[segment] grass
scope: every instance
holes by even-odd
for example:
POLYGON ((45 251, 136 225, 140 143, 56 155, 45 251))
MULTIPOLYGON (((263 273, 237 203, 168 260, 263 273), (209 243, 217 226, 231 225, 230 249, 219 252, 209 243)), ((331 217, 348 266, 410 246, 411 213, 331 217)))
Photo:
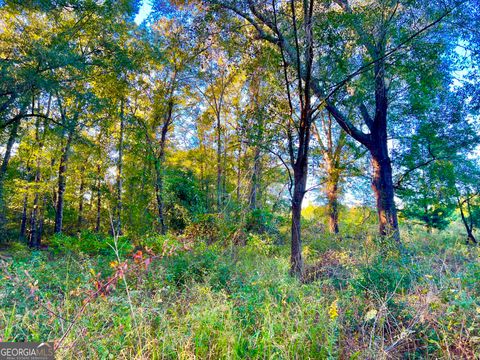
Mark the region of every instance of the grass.
POLYGON ((334 243, 327 237, 310 240, 304 245, 309 276, 304 283, 288 276, 288 249, 284 246, 273 245, 257 237, 241 248, 196 244, 192 247, 178 247, 150 260, 144 249, 142 254, 132 247, 117 254, 100 240, 90 254, 87 248, 52 246, 47 251, 33 252, 18 244, 2 253, 0 289, 0 338, 4 341, 57 341, 59 358, 140 359, 351 359, 394 358, 417 359, 432 358, 473 359, 480 354, 480 276, 479 248, 466 246, 454 233, 429 234, 417 230, 404 230, 403 235, 409 255, 401 256, 388 252, 372 237, 366 236, 361 242, 355 236, 334 243), (126 281, 115 281, 109 290, 93 296, 100 285, 119 275, 119 268, 126 281))

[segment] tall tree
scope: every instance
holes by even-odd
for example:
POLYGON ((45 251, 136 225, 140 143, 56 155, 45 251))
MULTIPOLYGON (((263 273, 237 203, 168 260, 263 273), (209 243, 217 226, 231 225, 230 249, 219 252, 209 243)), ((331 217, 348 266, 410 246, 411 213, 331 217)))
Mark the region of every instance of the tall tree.
POLYGON ((344 131, 368 149, 372 160, 372 186, 377 202, 380 234, 391 236, 398 242, 400 242, 392 176, 392 168, 388 146, 389 83, 395 69, 389 61, 402 51, 403 56, 410 54, 402 50, 408 48, 411 43, 439 23, 456 8, 456 4, 447 8, 424 6, 409 2, 392 2, 376 1, 368 6, 343 0, 331 2, 323 2, 314 7, 308 0, 298 1, 294 0, 285 3, 252 1, 206 0, 205 4, 212 5, 214 9, 225 9, 232 12, 252 25, 260 38, 277 46, 284 55, 286 63, 296 69, 301 79, 308 83, 323 107, 332 115, 344 131), (350 118, 342 109, 343 103, 338 101, 336 94, 344 90, 347 85, 352 89, 357 89, 365 96, 368 92, 373 100, 370 106, 365 97, 357 99, 357 112, 350 118), (316 58, 314 71, 299 61, 298 57, 309 55, 316 58), (313 27, 322 31, 305 31, 300 38, 297 30, 302 26, 313 27), (293 16, 296 8, 305 9, 303 17, 293 16), (333 41, 326 43, 324 33, 329 33, 333 41), (362 126, 355 125, 357 118, 361 118, 362 126), (397 31, 400 25, 403 31, 397 31), (305 11, 311 9, 311 14, 305 11))

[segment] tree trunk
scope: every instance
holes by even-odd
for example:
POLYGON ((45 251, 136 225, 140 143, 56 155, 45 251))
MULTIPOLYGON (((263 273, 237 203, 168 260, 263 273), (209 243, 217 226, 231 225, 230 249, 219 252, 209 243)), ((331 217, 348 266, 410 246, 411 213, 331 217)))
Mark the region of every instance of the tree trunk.
POLYGON ((467 239, 466 243, 469 244, 469 242, 472 242, 473 244, 477 244, 477 241, 473 234, 473 220, 470 212, 470 225, 465 214, 463 207, 464 202, 466 201, 468 206, 469 211, 470 207, 468 196, 467 199, 463 202, 462 203, 458 197, 458 204, 461 216, 461 218, 467 232, 467 239))
POLYGON ((114 223, 114 232, 117 236, 122 234, 121 217, 122 213, 122 209, 123 173, 123 152, 124 130, 124 103, 122 98, 120 105, 120 129, 118 149, 119 157, 118 156, 117 171, 116 187, 117 193, 117 202, 115 218, 114 223))
POLYGON ((467 243, 471 242, 470 241, 475 244, 477 244, 477 241, 475 237, 474 236, 472 231, 471 230, 468 234, 467 239, 467 243))
POLYGON ((20 238, 21 240, 25 240, 26 229, 27 221, 28 200, 28 188, 27 186, 26 192, 24 196, 23 206, 21 222, 20 234, 20 238))
POLYGON ((8 140, 6 146, 4 157, 2 163, 0 167, 0 238, 2 237, 6 220, 6 209, 4 197, 4 180, 8 166, 11 155, 12 150, 16 140, 17 136, 18 128, 20 123, 21 122, 17 121, 13 123, 8 140))
POLYGON ((100 231, 101 217, 101 169, 100 164, 97 164, 97 184, 96 188, 97 196, 97 209, 95 231, 97 233, 100 231))
POLYGON ((300 278, 303 276, 303 263, 302 254, 301 231, 301 217, 302 205, 305 193, 307 174, 307 170, 306 166, 295 166, 294 169, 294 190, 293 190, 291 206, 292 210, 291 237, 291 267, 290 272, 292 276, 296 276, 300 278))
MULTIPOLYGON (((374 121, 371 125, 371 142, 369 148, 372 158, 373 173, 372 180, 372 188, 376 197, 379 222, 379 231, 381 236, 389 236, 400 245, 400 236, 396 208, 394 200, 394 189, 392 175, 392 167, 388 152, 387 120, 388 104, 387 88, 385 82, 385 62, 382 60, 375 63, 374 67, 375 81, 375 101, 376 105, 374 121)), ((381 49, 377 51, 379 56, 383 55, 385 50, 383 45, 381 49)))
POLYGON ((160 227, 160 233, 165 236, 166 233, 166 226, 164 216, 164 212, 163 189, 163 162, 158 158, 155 162, 156 180, 155 187, 157 204, 157 208, 160 227))
POLYGON ((221 126, 221 119, 219 113, 217 116, 217 212, 220 212, 222 203, 223 192, 222 191, 222 161, 221 126))
POLYGON ((326 190, 328 202, 327 205, 327 209, 329 224, 329 232, 332 234, 339 234, 338 215, 338 179, 331 175, 331 179, 327 180, 326 190))
POLYGON ((35 177, 35 192, 32 211, 31 214, 30 225, 29 246, 31 247, 40 248, 39 236, 38 235, 37 220, 39 209, 39 197, 40 195, 37 188, 40 181, 41 174, 40 171, 39 160, 37 160, 37 167, 35 177))
POLYGON ((78 217, 78 231, 81 231, 83 226, 83 220, 84 196, 84 189, 85 185, 84 174, 85 168, 83 165, 80 170, 81 170, 80 180, 79 195, 78 217))
POLYGON ((45 211, 47 204, 47 197, 45 193, 43 195, 42 206, 38 223, 37 237, 37 241, 39 248, 41 245, 41 241, 43 233, 45 217, 45 211))
POLYGON ((242 157, 242 143, 243 139, 240 139, 239 144, 238 154, 237 165, 237 178, 236 195, 236 199, 238 204, 240 204, 241 199, 241 179, 242 171, 241 173, 242 157))
POLYGON ((58 183, 57 198, 55 220, 54 233, 62 233, 63 222, 64 200, 64 195, 66 187, 66 174, 67 166, 71 144, 73 137, 73 130, 69 130, 67 138, 65 145, 62 150, 59 167, 58 174, 58 183))
POLYGON ((259 187, 261 171, 260 156, 260 147, 256 145, 255 149, 253 169, 252 177, 251 182, 251 189, 249 199, 249 205, 251 210, 257 209, 259 200, 259 187))
MULTIPOLYGON (((400 236, 398 226, 397 214, 394 199, 394 189, 393 185, 391 161, 387 153, 383 152, 372 153, 372 164, 373 168, 372 187, 376 200, 379 223, 379 229, 380 235, 392 237, 395 241, 400 242, 400 236)), ((386 143, 384 147, 386 148, 386 143)))
MULTIPOLYGON (((38 117, 36 123, 36 128, 35 139, 38 146, 36 157, 36 166, 34 191, 34 195, 33 208, 31 213, 30 228, 30 235, 29 244, 31 247, 40 248, 40 237, 38 231, 38 226, 39 206, 40 198, 39 187, 41 179, 41 158, 40 153, 43 148, 43 141, 45 136, 46 128, 46 121, 43 125, 44 128, 42 137, 40 134, 40 120, 38 117)), ((47 117, 49 111, 47 109, 47 117)))

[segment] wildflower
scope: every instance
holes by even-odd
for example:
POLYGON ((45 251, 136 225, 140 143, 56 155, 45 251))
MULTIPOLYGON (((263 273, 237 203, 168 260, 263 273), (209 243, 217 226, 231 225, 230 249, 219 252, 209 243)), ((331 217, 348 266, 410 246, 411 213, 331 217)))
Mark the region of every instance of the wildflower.
POLYGON ((338 316, 338 299, 337 299, 333 301, 329 308, 329 316, 331 320, 335 320, 338 316))
POLYGON ((376 309, 371 309, 365 314, 364 319, 365 321, 369 321, 373 319, 377 316, 378 312, 376 309))

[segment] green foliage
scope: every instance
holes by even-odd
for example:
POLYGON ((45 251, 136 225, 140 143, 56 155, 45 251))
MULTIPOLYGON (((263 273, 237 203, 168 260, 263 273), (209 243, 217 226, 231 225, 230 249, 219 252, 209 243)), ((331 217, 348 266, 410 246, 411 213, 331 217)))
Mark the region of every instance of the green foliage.
POLYGON ((247 214, 245 226, 246 231, 261 234, 266 233, 272 236, 279 236, 278 227, 279 223, 281 222, 281 218, 270 211, 266 209, 256 209, 251 211, 247 214))
POLYGON ((272 238, 266 234, 262 235, 256 234, 249 234, 247 238, 246 246, 239 250, 248 254, 249 253, 252 255, 257 254, 266 256, 270 255, 274 252, 276 247, 272 238))
POLYGON ((193 173, 189 171, 183 171, 179 169, 169 169, 166 175, 165 182, 165 194, 167 194, 165 201, 166 212, 168 223, 168 228, 174 231, 183 231, 190 223, 192 218, 197 214, 203 213, 205 209, 202 205, 204 202, 203 195, 199 188, 199 184, 193 173))
MULTIPOLYGON (((266 356, 288 359, 298 356, 305 358, 369 357, 376 358, 401 337, 403 341, 389 353, 393 356, 410 358, 445 357, 447 353, 476 352, 480 350, 476 337, 480 329, 477 319, 480 309, 478 280, 478 249, 469 247, 453 232, 439 235, 416 230, 410 233, 404 231, 409 257, 385 256, 374 241, 369 240, 359 244, 352 236, 325 252, 322 245, 312 258, 322 275, 309 282, 302 283, 288 275, 288 246, 269 245, 264 237, 252 235, 245 247, 227 249, 198 242, 193 249, 176 252, 136 269, 136 259, 126 257, 128 267, 132 272, 109 293, 93 299, 79 316, 59 352, 61 358, 84 357, 130 358, 135 354, 150 358, 192 358, 245 358, 260 359, 266 356), (343 267, 347 272, 331 271, 336 267, 343 267)), ((115 273, 115 256, 86 254, 75 241, 65 237, 64 243, 78 250, 57 252, 52 245, 48 251, 26 252, 21 245, 9 254, 1 253, 0 304, 0 335, 3 341, 42 341, 60 338, 65 332, 64 319, 73 319, 99 280, 104 280, 115 273)), ((141 245, 159 248, 180 247, 182 242, 172 235, 145 240, 141 245)))
MULTIPOLYGON (((101 235, 89 232, 83 232, 77 236, 70 236, 62 234, 58 234, 52 237, 49 242, 53 252, 56 253, 82 253, 88 255, 104 255, 113 254, 115 250, 115 242, 113 238, 105 237, 101 235)), ((124 237, 120 237, 117 242, 117 247, 121 256, 129 253, 133 250, 133 246, 129 240, 124 237)))
POLYGON ((398 292, 403 293, 407 291, 411 286, 414 278, 413 269, 405 264, 400 259, 381 255, 375 257, 365 265, 359 267, 358 271, 358 275, 352 282, 354 289, 363 293, 369 296, 385 299, 390 295, 398 292))

